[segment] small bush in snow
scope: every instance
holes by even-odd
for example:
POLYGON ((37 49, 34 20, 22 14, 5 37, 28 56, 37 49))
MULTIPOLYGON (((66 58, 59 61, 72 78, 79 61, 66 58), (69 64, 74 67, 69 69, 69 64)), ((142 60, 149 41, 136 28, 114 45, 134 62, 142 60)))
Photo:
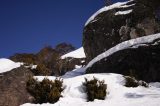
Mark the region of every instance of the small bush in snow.
POLYGON ((27 82, 26 87, 27 85, 27 91, 35 98, 35 102, 38 103, 45 103, 49 102, 50 103, 54 103, 58 101, 61 96, 61 92, 63 91, 62 84, 63 84, 63 80, 59 79, 57 79, 57 78, 53 81, 50 80, 45 78, 46 79, 42 79, 44 80, 40 82, 33 78, 30 78, 27 82))
POLYGON ((51 74, 50 70, 47 68, 46 67, 44 64, 38 64, 36 68, 37 69, 32 69, 32 72, 36 75, 41 75, 46 76, 51 74))
POLYGON ((97 99, 104 100, 106 96, 107 91, 106 93, 107 86, 104 82, 104 81, 105 80, 101 81, 96 78, 91 79, 93 80, 87 80, 87 78, 85 78, 85 82, 82 84, 85 86, 85 90, 87 94, 87 97, 88 101, 94 101, 94 99, 97 99))
POLYGON ((135 77, 126 76, 124 77, 126 81, 125 84, 126 87, 139 87, 137 86, 149 87, 149 86, 146 82, 142 81, 139 81, 134 78, 135 77))
POLYGON ((138 87, 139 85, 138 81, 133 77, 125 76, 125 82, 126 80, 125 85, 127 87, 138 87))

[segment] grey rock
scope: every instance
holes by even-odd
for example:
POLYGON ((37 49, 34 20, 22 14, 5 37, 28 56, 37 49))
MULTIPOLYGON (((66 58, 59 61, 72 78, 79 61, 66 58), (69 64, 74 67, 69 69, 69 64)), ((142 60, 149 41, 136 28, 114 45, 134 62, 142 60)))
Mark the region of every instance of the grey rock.
POLYGON ((31 102, 33 101, 33 97, 27 92, 26 87, 26 81, 28 80, 29 76, 32 76, 33 75, 31 71, 23 67, 18 67, 20 68, 17 68, 5 73, 2 73, 0 77, 0 106, 18 106, 25 103, 31 102))

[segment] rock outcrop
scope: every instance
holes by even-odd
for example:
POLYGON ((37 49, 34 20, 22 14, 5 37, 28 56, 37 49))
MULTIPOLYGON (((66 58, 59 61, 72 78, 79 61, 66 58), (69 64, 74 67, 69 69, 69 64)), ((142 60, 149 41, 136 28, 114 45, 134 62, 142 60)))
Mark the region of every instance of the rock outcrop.
MULTIPOLYGON (((148 82, 153 81, 160 81, 160 50, 159 37, 153 41, 149 43, 142 43, 138 46, 136 45, 132 48, 127 48, 118 51, 100 60, 96 57, 102 53, 106 52, 117 45, 124 42, 129 40, 138 38, 149 35, 152 36, 151 34, 155 34, 160 32, 160 23, 159 10, 160 4, 159 0, 152 1, 148 0, 133 0, 127 2, 117 3, 107 7, 102 8, 97 12, 88 20, 84 29, 83 36, 83 44, 84 50, 86 54, 87 62, 92 61, 90 60, 95 59, 99 60, 94 63, 91 67, 87 67, 87 73, 119 73, 125 75, 131 75, 137 78, 137 79, 144 80, 148 82)), ((134 42, 129 42, 132 43, 134 42)), ((114 48, 117 49, 119 48, 114 48)))
POLYGON ((29 76, 32 76, 33 75, 31 71, 23 67, 19 67, 19 68, 11 70, 11 71, 5 73, 1 73, 0 76, 0 106, 18 106, 25 103, 31 102, 33 101, 33 97, 27 92, 26 87, 26 81, 28 80, 29 76))
MULTIPOLYGON (((23 62, 29 64, 34 64, 39 66, 43 68, 40 69, 43 69, 48 70, 47 75, 52 75, 59 76, 65 74, 65 72, 73 70, 75 67, 75 65, 81 65, 81 61, 82 59, 75 58, 71 58, 61 59, 61 56, 70 52, 74 50, 75 50, 75 46, 74 48, 71 44, 64 43, 60 43, 62 44, 58 44, 55 48, 50 47, 52 46, 47 46, 41 49, 38 53, 34 54, 30 54, 24 53, 20 54, 16 54, 10 57, 10 59, 16 62, 23 62)), ((39 75, 43 75, 45 74, 41 74, 39 75)))
POLYGON ((160 32, 160 28, 158 12, 155 11, 158 11, 157 4, 155 7, 154 2, 156 2, 155 4, 159 3, 158 0, 153 1, 153 3, 149 3, 152 1, 148 0, 133 0, 131 1, 121 3, 117 3, 107 7, 105 7, 101 9, 96 13, 88 20, 84 29, 83 36, 83 45, 86 55, 88 62, 101 53, 116 45, 121 42, 139 37, 157 33, 160 32))
MULTIPOLYGON (((94 63, 91 64, 91 66, 87 67, 87 73, 117 73, 125 75, 130 76, 136 77, 137 79, 146 81, 147 82, 153 82, 160 81, 160 35, 159 33, 159 38, 154 39, 152 42, 147 42, 132 44, 130 46, 124 45, 120 45, 126 43, 127 45, 127 42, 122 42, 122 43, 114 47, 113 47, 112 51, 114 50, 116 51, 114 53, 106 51, 105 53, 101 54, 101 56, 104 56, 94 63), (123 49, 116 50, 117 49, 122 47, 123 49)), ((132 41, 127 41, 130 43, 132 43, 132 41)), ((151 35, 149 36, 153 36, 153 37, 155 36, 151 35)), ((143 37, 142 40, 144 39, 143 37)))

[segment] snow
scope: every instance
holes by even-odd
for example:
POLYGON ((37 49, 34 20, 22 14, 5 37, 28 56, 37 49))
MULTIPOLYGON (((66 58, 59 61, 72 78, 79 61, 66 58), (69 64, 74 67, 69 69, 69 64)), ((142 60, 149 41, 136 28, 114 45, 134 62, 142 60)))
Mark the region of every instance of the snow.
POLYGON ((30 64, 30 65, 24 67, 27 68, 36 69, 37 67, 37 65, 30 64))
MULTIPOLYGON (((88 74, 84 75, 83 73, 75 73, 78 72, 85 72, 85 69, 83 68, 79 68, 81 69, 76 69, 72 72, 70 72, 70 74, 65 74, 67 75, 62 76, 63 80, 64 90, 62 93, 63 98, 62 96, 59 100, 59 101, 54 104, 45 103, 43 104, 35 104, 27 103, 20 106, 160 106, 160 102, 159 104, 160 98, 160 88, 158 88, 154 86, 148 87, 150 88, 145 88, 141 86, 134 88, 128 88, 124 86, 125 80, 123 76, 119 74, 108 73, 94 74, 88 74), (105 99, 106 100, 95 100, 92 102, 86 102, 87 96, 83 89, 82 83, 85 81, 84 78, 91 79, 93 79, 94 76, 100 80, 104 80, 107 85, 107 95, 105 99)), ((47 77, 41 76, 37 76, 38 80, 41 81, 47 77)), ((56 78, 53 76, 49 76, 48 79, 53 80, 56 78)))
POLYGON ((134 0, 129 0, 131 1, 123 2, 118 2, 112 5, 108 6, 106 6, 102 8, 95 13, 89 18, 85 24, 85 26, 86 26, 95 19, 96 16, 101 13, 105 11, 106 11, 116 8, 125 8, 130 7, 136 4, 128 5, 126 5, 127 3, 132 1, 134 0))
POLYGON ((160 88, 160 82, 153 82, 155 83, 150 83, 150 85, 155 87, 160 88))
MULTIPOLYGON (((99 55, 89 62, 87 66, 86 65, 86 69, 90 67, 95 63, 101 60, 102 59, 107 57, 115 53, 115 52, 129 48, 136 48, 143 45, 147 46, 146 43, 150 43, 154 41, 156 39, 160 38, 160 33, 152 35, 150 35, 147 36, 141 37, 134 39, 129 40, 121 43, 113 47, 99 55)), ((152 45, 158 44, 156 43, 152 45)))
POLYGON ((75 69, 81 68, 83 66, 79 65, 75 65, 75 69))
POLYGON ((68 78, 75 77, 80 75, 84 75, 85 73, 85 67, 80 67, 82 68, 78 68, 66 73, 66 74, 61 77, 63 78, 68 78))
POLYGON ((125 15, 130 13, 134 10, 128 10, 126 11, 119 11, 114 14, 116 15, 125 15))
POLYGON ((61 59, 64 59, 68 57, 77 58, 85 58, 86 57, 84 51, 83 47, 80 48, 76 50, 66 54, 62 56, 61 55, 61 59))
POLYGON ((31 69, 36 69, 37 67, 37 65, 32 65, 31 69))
POLYGON ((0 58, 0 73, 8 72, 9 71, 15 68, 17 68, 21 66, 23 64, 18 62, 17 63, 12 61, 8 59, 2 58, 0 58))

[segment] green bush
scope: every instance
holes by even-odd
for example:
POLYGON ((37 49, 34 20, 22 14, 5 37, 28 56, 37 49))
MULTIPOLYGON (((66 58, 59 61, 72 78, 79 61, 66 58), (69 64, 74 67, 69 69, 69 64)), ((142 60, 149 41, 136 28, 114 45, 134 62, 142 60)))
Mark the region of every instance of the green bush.
POLYGON ((87 94, 87 97, 88 101, 94 101, 94 99, 97 99, 104 100, 106 96, 107 91, 106 93, 107 86, 104 82, 104 79, 103 81, 99 81, 97 78, 93 78, 93 79, 89 81, 89 79, 88 81, 86 77, 85 79, 85 83, 84 81, 83 86, 85 86, 85 90, 87 94))
POLYGON ((137 86, 149 87, 149 86, 146 82, 142 81, 139 81, 137 80, 133 77, 128 76, 124 76, 126 83, 125 81, 125 86, 128 87, 139 87, 137 86))
POLYGON ((44 78, 46 79, 42 79, 44 80, 40 82, 33 78, 29 78, 29 79, 26 84, 27 90, 35 99, 35 103, 45 103, 49 102, 50 103, 54 103, 58 101, 61 96, 62 98, 61 93, 63 90, 62 86, 63 84, 63 80, 61 79, 56 78, 54 81, 52 81, 48 79, 44 78))

